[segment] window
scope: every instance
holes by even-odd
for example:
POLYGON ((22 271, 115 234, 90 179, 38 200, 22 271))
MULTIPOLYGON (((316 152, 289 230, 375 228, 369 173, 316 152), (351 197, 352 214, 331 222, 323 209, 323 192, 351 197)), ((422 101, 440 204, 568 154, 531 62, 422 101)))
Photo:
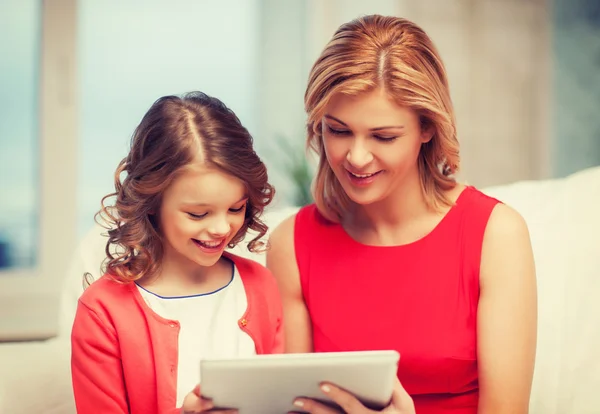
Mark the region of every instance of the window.
POLYGON ((58 297, 66 266, 76 244, 75 204, 76 170, 75 61, 75 35, 74 30, 75 0, 59 0, 51 2, 42 2, 38 0, 5 0, 0 3, 0 83, 0 182, 1 186, 0 219, 4 240, 4 265, 0 272, 0 340, 41 338, 53 335, 57 324, 56 316, 58 297))
MULTIPOLYGON (((284 132, 303 130, 302 96, 307 68, 302 66, 305 23, 302 17, 304 4, 288 7, 275 2, 268 7, 258 0, 234 0, 203 2, 191 0, 168 4, 160 0, 144 2, 142 20, 139 1, 134 5, 113 0, 99 4, 90 0, 56 0, 52 2, 7 0, 0 7, 1 47, 14 46, 16 34, 5 34, 17 12, 29 17, 30 27, 16 26, 30 35, 28 49, 30 78, 21 82, 29 87, 29 118, 24 121, 30 132, 19 137, 2 138, 2 145, 12 151, 8 156, 2 151, 2 205, 12 187, 29 194, 28 209, 33 212, 30 259, 0 270, 0 340, 42 338, 56 334, 58 297, 63 288, 65 272, 81 236, 91 228, 101 197, 112 190, 112 175, 117 163, 126 153, 131 133, 152 102, 160 96, 197 89, 219 97, 235 111, 254 136, 259 147, 284 132), (27 161, 18 165, 26 172, 8 187, 16 172, 4 166, 4 160, 16 158, 14 144, 27 139, 31 146, 19 151, 27 161)), ((14 83, 6 75, 2 57, 1 85, 14 83)), ((1 210, 2 223, 14 225, 12 216, 1 210)), ((13 104, 14 95, 2 95, 4 105, 13 104)), ((18 91, 26 95, 25 86, 18 91)))
POLYGON ((0 79, 0 186, 2 197, 0 204, 0 273, 5 275, 7 270, 26 269, 32 268, 37 262, 39 223, 38 130, 38 91, 40 35, 40 4, 34 0, 23 1, 17 0, 10 0, 0 3, 0 14, 2 22, 0 26, 0 68, 2 75, 0 79))
POLYGON ((600 119, 597 112, 600 107, 600 6, 597 0, 552 0, 553 32, 552 40, 553 54, 553 63, 554 115, 552 119, 554 134, 554 175, 564 176, 585 168, 600 165, 600 119))

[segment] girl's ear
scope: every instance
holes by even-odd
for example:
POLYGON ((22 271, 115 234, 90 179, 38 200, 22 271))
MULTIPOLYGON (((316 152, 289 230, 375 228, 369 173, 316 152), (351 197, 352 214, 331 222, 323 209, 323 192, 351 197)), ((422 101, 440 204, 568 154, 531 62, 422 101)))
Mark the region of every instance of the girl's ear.
POLYGON ((158 230, 158 218, 155 212, 154 211, 147 213, 147 218, 150 223, 155 230, 158 230))
POLYGON ((147 214, 150 216, 156 216, 158 212, 159 209, 157 205, 155 203, 150 210, 149 208, 149 210, 147 214))

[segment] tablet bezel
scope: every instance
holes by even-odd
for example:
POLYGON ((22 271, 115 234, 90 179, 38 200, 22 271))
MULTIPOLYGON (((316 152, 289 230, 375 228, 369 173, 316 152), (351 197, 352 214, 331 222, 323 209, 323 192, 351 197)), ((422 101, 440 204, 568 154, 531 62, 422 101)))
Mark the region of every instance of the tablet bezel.
POLYGON ((241 414, 249 414, 260 410, 260 414, 283 413, 290 411, 303 412, 292 405, 295 397, 304 397, 313 398, 328 404, 333 402, 317 388, 320 382, 329 381, 353 393, 369 408, 381 409, 389 404, 398 367, 400 356, 397 351, 387 350, 361 351, 320 353, 258 355, 250 358, 222 359, 205 359, 200 362, 201 392, 204 397, 212 399, 216 407, 238 409, 241 414), (271 407, 263 407, 268 399, 271 407), (277 387, 270 390, 266 387, 277 387))

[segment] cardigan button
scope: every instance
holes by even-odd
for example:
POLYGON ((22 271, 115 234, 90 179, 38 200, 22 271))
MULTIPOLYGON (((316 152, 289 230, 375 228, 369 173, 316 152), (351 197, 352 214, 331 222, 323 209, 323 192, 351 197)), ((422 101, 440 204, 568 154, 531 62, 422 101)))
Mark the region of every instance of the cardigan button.
POLYGON ((246 319, 244 318, 239 321, 239 322, 242 327, 245 327, 247 324, 248 323, 246 319))

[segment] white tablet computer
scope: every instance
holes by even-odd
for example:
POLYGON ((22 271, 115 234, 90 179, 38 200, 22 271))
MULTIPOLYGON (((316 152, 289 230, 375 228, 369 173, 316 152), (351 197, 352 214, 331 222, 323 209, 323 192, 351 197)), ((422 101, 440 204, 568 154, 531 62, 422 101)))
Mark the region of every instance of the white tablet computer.
POLYGON ((380 409, 389 404, 400 356, 396 351, 360 351, 356 352, 259 355, 249 358, 221 360, 214 359, 201 361, 201 392, 204 397, 212 399, 216 408, 237 408, 240 414, 282 414, 291 411, 302 412, 292 404, 296 397, 304 397, 313 398, 326 403, 332 403, 319 388, 319 384, 324 381, 330 382, 347 390, 356 396, 367 406, 374 409, 380 409))

